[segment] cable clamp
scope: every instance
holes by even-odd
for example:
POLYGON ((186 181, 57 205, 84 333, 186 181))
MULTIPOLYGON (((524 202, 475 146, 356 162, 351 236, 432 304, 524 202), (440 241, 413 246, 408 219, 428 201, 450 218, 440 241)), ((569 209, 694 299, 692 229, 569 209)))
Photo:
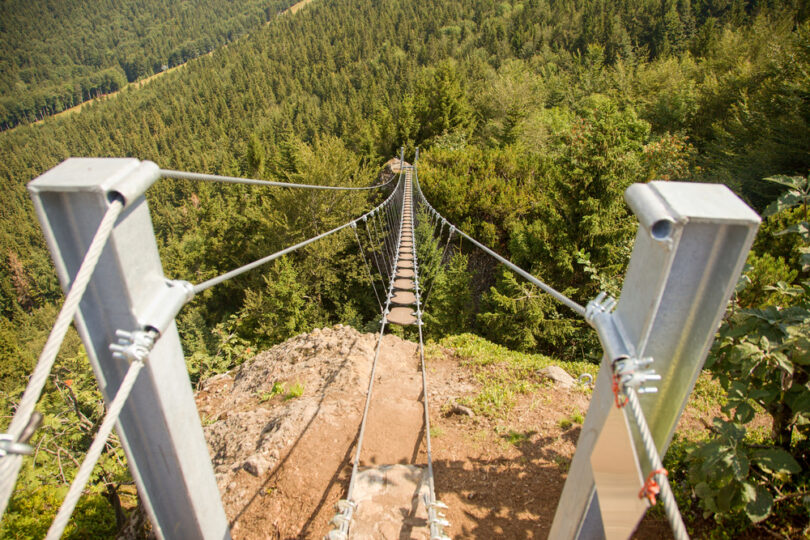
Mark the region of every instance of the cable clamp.
POLYGON ((658 387, 647 385, 652 381, 661 381, 661 376, 652 369, 646 369, 653 363, 653 358, 649 357, 643 358, 626 358, 616 360, 613 364, 614 379, 619 385, 623 393, 628 387, 633 388, 638 394, 655 393, 658 391, 658 387))
POLYGON ((118 338, 118 342, 109 345, 109 349, 112 353, 112 357, 119 360, 126 360, 131 363, 137 361, 144 362, 154 346, 156 340, 159 335, 157 331, 152 329, 148 330, 140 330, 129 332, 118 329, 115 333, 118 338))
POLYGON ((0 434, 0 458, 10 455, 29 455, 33 454, 34 448, 28 444, 29 441, 42 422, 43 416, 41 413, 34 411, 27 424, 16 441, 10 434, 0 434))
POLYGON ((617 304, 617 300, 606 293, 607 292, 601 291, 598 296, 587 304, 585 312, 585 319, 591 326, 595 326, 595 318, 603 313, 611 313, 617 304))
POLYGON ((352 221, 351 223, 351 227, 354 229, 358 228, 357 227, 357 225, 356 221, 352 221))
POLYGON ((660 492, 660 485, 655 481, 655 476, 661 474, 668 477, 668 471, 662 467, 651 472, 648 476, 642 488, 639 493, 639 499, 647 498, 651 505, 656 505, 656 497, 660 492))

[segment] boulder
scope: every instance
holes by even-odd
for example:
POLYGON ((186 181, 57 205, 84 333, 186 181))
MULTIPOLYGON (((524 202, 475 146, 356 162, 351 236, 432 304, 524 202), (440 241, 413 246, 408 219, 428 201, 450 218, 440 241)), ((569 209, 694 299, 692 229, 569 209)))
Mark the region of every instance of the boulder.
POLYGON ((540 377, 552 380, 558 386, 562 388, 571 388, 575 386, 576 380, 563 369, 558 366, 548 366, 550 367, 543 368, 537 371, 537 373, 540 377))

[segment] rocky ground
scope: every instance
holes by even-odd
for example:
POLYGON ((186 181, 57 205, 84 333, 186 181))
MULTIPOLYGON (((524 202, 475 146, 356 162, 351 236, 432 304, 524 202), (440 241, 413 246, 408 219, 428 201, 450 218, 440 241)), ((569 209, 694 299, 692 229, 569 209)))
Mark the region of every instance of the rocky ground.
MULTIPOLYGON (((207 380, 196 397, 234 539, 321 538, 329 530, 335 504, 346 492, 377 338, 339 325, 298 336, 263 353, 233 372, 207 380)), ((579 384, 571 387, 551 382, 528 394, 521 395, 507 420, 474 415, 456 402, 476 392, 479 384, 451 352, 432 356, 428 366, 431 429, 437 497, 449 506, 447 516, 452 525, 445 531, 454 538, 546 538, 580 430, 576 423, 560 421, 586 412, 590 395, 579 384)), ((426 460, 421 406, 414 406, 414 379, 420 384, 416 344, 390 335, 384 337, 361 463, 365 466, 392 464, 423 465, 426 460)), ((646 518, 637 538, 666 538, 671 536, 665 523, 646 518)), ((409 538, 411 534, 403 530, 399 537, 409 538)))

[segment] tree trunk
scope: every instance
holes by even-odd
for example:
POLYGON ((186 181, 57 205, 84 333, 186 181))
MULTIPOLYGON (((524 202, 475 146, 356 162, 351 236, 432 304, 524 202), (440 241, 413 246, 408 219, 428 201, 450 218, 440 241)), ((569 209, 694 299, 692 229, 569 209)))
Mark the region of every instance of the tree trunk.
POLYGON ((772 433, 775 443, 780 447, 789 452, 790 450, 792 435, 792 424, 791 426, 792 413, 791 409, 784 403, 780 402, 775 404, 770 412, 773 418, 772 433))

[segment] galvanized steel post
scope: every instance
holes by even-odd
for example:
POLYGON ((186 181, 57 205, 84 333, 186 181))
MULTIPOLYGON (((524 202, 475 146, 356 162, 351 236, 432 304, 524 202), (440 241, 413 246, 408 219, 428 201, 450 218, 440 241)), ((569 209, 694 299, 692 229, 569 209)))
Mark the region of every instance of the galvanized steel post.
MULTIPOLYGON (((619 357, 654 358, 652 366, 662 378, 658 393, 640 395, 641 405, 660 455, 664 455, 686 403, 702 367, 729 299, 734 289, 760 222, 756 213, 724 185, 668 182, 631 185, 625 193, 625 199, 638 218, 640 225, 619 301, 614 311, 597 315, 599 335, 605 352, 591 402, 549 536, 553 539, 590 539, 607 537, 601 508, 608 508, 607 500, 601 505, 594 481, 591 455, 613 404, 611 363, 619 357)), ((611 518, 632 531, 641 517, 630 512, 625 516, 611 518)), ((639 452, 641 471, 645 477, 652 470, 643 453, 639 452)), ((630 434, 638 450, 642 447, 638 433, 631 424, 630 434)), ((610 501, 612 509, 622 501, 610 501)))
MULTIPOLYGON (((128 367, 127 360, 114 358, 108 346, 117 341, 116 330, 133 331, 152 325, 150 317, 171 307, 178 284, 164 278, 147 203, 142 193, 159 175, 156 164, 127 158, 71 158, 31 182, 29 189, 63 288, 68 290, 91 238, 112 197, 122 197, 125 202, 125 208, 101 256, 75 320, 106 403, 114 396, 128 367)), ((215 479, 172 314, 167 320, 153 324, 166 326, 150 354, 149 360, 135 385, 118 421, 118 432, 140 495, 160 538, 203 538, 218 540, 230 538, 229 528, 215 479)))

